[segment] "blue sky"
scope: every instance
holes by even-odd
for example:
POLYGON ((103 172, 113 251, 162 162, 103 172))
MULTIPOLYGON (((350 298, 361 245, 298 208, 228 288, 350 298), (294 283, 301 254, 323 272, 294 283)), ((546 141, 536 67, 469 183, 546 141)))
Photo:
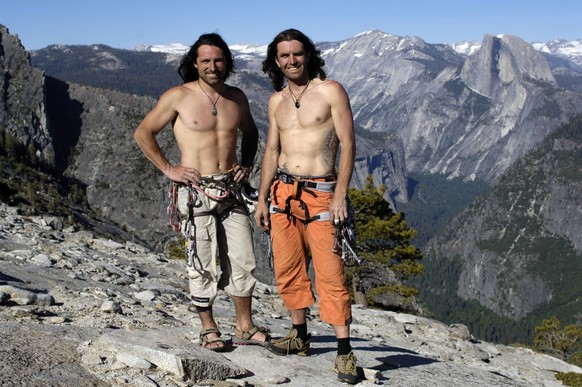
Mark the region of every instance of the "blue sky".
POLYGON ((570 40, 582 39, 582 0, 329 0, 293 0, 289 1, 227 0, 212 1, 184 0, 0 0, 0 24, 7 26, 12 34, 18 35, 27 50, 39 49, 52 44, 104 44, 117 48, 133 48, 141 44, 159 44, 180 43, 190 45, 202 33, 219 32, 229 45, 247 43, 268 44, 279 31, 291 27, 300 29, 317 42, 342 40, 375 28, 399 36, 417 36, 430 43, 451 43, 467 40, 481 41, 485 34, 514 34, 529 42, 542 42, 559 38, 570 40))

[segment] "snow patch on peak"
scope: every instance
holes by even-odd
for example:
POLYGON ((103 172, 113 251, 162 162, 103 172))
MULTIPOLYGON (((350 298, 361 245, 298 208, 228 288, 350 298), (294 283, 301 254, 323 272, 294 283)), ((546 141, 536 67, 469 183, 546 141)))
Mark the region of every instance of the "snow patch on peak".
MULTIPOLYGON (((165 45, 139 45, 133 49, 137 51, 159 52, 173 55, 184 55, 189 51, 190 47, 181 43, 173 43, 165 45)), ((238 57, 243 56, 243 57, 266 56, 267 46, 248 44, 239 44, 235 45, 229 46, 234 55, 238 57)))
POLYGON ((242 44, 237 44, 239 45, 232 45, 228 47, 234 52, 236 52, 241 54, 260 55, 266 55, 267 50, 267 46, 265 45, 242 44))
POLYGON ((476 52, 481 47, 481 43, 476 41, 460 41, 462 42, 452 43, 447 45, 452 48, 455 51, 463 55, 469 56, 476 52))
POLYGON ((533 47, 543 52, 559 55, 572 56, 582 56, 582 39, 577 40, 570 41, 562 40, 555 40, 549 41, 545 43, 539 42, 532 43, 533 47))
POLYGON ((139 51, 160 52, 170 54, 178 55, 182 55, 188 52, 189 47, 181 43, 172 43, 165 45, 141 45, 136 47, 134 50, 139 51))

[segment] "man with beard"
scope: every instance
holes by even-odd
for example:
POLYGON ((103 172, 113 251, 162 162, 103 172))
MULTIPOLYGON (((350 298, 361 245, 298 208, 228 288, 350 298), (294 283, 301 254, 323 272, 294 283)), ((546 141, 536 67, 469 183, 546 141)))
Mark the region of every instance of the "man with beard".
POLYGON ((237 190, 249 176, 257 149, 258 132, 249 108, 248 99, 241 90, 224 83, 234 69, 233 57, 226 43, 218 34, 203 34, 191 47, 180 63, 179 72, 185 83, 167 90, 136 129, 134 138, 146 156, 172 183, 175 200, 172 204, 177 208, 181 221, 176 224, 186 239, 188 258, 187 268, 191 297, 199 316, 202 328, 200 335, 201 345, 205 348, 216 351, 224 351, 226 344, 213 317, 212 306, 220 288, 232 297, 236 313, 236 327, 233 343, 264 345, 270 337, 254 325, 251 316, 251 298, 256 281, 254 276, 255 258, 252 242, 252 227, 248 214, 237 190), (180 154, 180 164, 174 165, 166 158, 155 137, 171 122, 180 154), (238 129, 242 132, 240 162, 236 154, 238 129), (221 271, 216 267, 218 250, 221 271))

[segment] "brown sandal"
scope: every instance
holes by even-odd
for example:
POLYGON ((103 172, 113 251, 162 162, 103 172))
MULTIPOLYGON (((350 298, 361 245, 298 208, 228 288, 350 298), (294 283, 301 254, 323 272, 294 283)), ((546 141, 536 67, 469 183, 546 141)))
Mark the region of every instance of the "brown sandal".
POLYGON ((226 348, 226 341, 221 337, 221 332, 216 328, 210 328, 206 329, 202 329, 200 336, 200 345, 204 348, 216 352, 223 352, 226 348), (219 336, 218 338, 210 339, 206 336, 215 332, 219 336), (210 345, 215 343, 221 343, 221 345, 214 347, 210 347, 210 345))
POLYGON ((238 345, 253 345, 266 346, 264 345, 272 339, 268 332, 266 328, 255 326, 248 331, 243 331, 235 328, 235 335, 233 338, 233 344, 238 345), (262 332, 265 336, 265 341, 260 341, 252 338, 258 332, 262 332))

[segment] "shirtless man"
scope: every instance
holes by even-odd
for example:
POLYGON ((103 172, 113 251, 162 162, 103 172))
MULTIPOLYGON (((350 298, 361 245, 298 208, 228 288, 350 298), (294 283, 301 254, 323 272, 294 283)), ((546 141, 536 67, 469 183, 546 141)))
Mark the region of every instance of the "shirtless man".
POLYGON ((327 79, 322 67, 324 63, 311 40, 298 30, 290 29, 279 33, 268 47, 267 57, 263 64, 263 71, 269 75, 276 91, 269 99, 269 131, 262 166, 259 199, 255 216, 256 224, 264 231, 270 230, 277 287, 285 305, 290 311, 293 328, 285 338, 269 342, 265 348, 278 355, 298 354, 308 355, 310 340, 306 324, 306 311, 315 301, 308 272, 308 249, 312 256, 321 319, 333 326, 338 343, 338 352, 334 367, 340 381, 354 384, 357 380, 356 359, 350 345, 349 328, 351 321, 351 303, 345 280, 343 262, 338 253, 333 252, 335 227, 347 219, 348 213, 346 196, 354 165, 355 143, 352 112, 347 94, 339 83, 327 79), (341 149, 337 174, 335 164, 339 145, 341 149), (271 206, 266 201, 270 196, 271 206))
POLYGON ((250 111, 247 98, 241 90, 224 83, 234 69, 233 58, 228 46, 218 34, 204 34, 195 42, 180 63, 179 72, 185 84, 170 89, 161 96, 157 104, 136 129, 134 138, 146 156, 175 186, 177 193, 177 206, 182 216, 181 230, 188 242, 188 262, 187 267, 191 296, 201 322, 202 329, 200 336, 202 346, 215 351, 222 351, 226 347, 213 316, 212 307, 218 289, 222 289, 232 297, 236 313, 236 327, 233 343, 263 345, 269 338, 254 325, 251 316, 251 298, 256 280, 254 276, 255 258, 252 242, 252 227, 244 205, 237 200, 236 189, 249 175, 257 149, 258 132, 250 111), (171 122, 181 158, 179 165, 171 165, 161 149, 155 137, 171 122), (238 128, 242 131, 241 160, 239 164, 236 152, 238 128), (216 266, 216 251, 218 247, 222 270, 219 278, 216 266))

